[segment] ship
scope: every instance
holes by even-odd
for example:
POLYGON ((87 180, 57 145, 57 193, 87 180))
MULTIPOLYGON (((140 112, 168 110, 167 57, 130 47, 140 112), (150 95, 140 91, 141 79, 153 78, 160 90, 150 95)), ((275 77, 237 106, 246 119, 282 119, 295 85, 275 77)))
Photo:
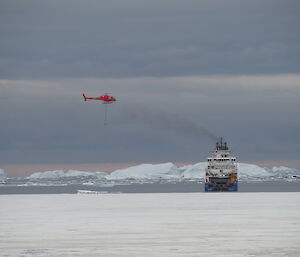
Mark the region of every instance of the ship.
POLYGON ((226 142, 223 142, 223 138, 220 138, 216 145, 216 149, 212 152, 212 156, 207 159, 208 165, 205 171, 205 192, 214 191, 237 191, 238 187, 237 166, 236 157, 232 156, 226 142))

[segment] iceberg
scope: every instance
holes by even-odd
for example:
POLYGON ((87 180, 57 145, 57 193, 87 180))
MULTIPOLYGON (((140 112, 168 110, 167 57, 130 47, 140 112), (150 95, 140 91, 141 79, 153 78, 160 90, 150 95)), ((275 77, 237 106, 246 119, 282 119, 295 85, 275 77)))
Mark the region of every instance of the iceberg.
POLYGON ((184 166, 178 169, 182 170, 182 177, 186 179, 197 179, 201 178, 202 179, 204 177, 205 169, 207 166, 207 162, 202 162, 191 165, 184 166))
MULTIPOLYGON (((39 172, 34 173, 27 178, 31 180, 48 179, 54 180, 64 178, 77 178, 81 177, 104 180, 174 180, 178 181, 195 179, 202 180, 207 166, 207 162, 201 162, 194 164, 178 167, 174 163, 168 162, 169 163, 153 164, 142 164, 123 169, 116 170, 110 173, 106 172, 95 172, 89 171, 67 170, 69 171, 58 170, 39 172)), ((238 175, 240 180, 273 180, 274 178, 278 179, 291 177, 296 174, 299 174, 299 170, 282 166, 278 167, 275 166, 271 168, 262 167, 254 164, 242 163, 238 163, 238 175)), ((6 175, 3 170, 0 170, 0 178, 6 175)))
POLYGON ((261 177, 262 178, 273 176, 272 172, 271 174, 268 168, 264 168, 257 165, 245 163, 238 163, 237 165, 238 171, 238 175, 239 179, 252 177, 253 178, 261 177))
POLYGON ((105 176, 109 180, 135 179, 170 179, 179 178, 181 177, 181 173, 180 171, 175 164, 168 162, 170 163, 156 164, 143 164, 131 167, 125 169, 121 169, 111 172, 110 175, 105 176))
POLYGON ((270 171, 275 174, 282 174, 280 175, 289 174, 293 174, 299 172, 297 169, 295 169, 283 166, 278 166, 280 167, 275 166, 271 168, 270 171))
POLYGON ((4 171, 4 170, 0 168, 0 183, 2 184, 6 182, 7 175, 4 171))
POLYGON ((102 172, 90 172, 86 171, 70 170, 66 171, 66 172, 62 170, 56 170, 52 171, 36 172, 27 177, 29 179, 57 179, 62 178, 81 177, 94 177, 96 178, 103 177, 108 173, 102 172))
POLYGON ((0 179, 4 179, 8 176, 7 175, 4 170, 0 168, 0 179))

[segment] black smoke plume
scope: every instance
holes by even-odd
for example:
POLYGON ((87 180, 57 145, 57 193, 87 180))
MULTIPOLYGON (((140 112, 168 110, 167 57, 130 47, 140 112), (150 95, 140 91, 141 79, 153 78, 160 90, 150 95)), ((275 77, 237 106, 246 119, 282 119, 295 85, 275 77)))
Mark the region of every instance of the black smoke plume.
POLYGON ((155 128, 159 128, 163 129, 177 132, 192 136, 203 137, 203 136, 215 142, 220 138, 206 128, 197 123, 197 121, 184 117, 180 117, 179 115, 172 113, 167 113, 164 111, 159 110, 154 110, 144 107, 140 108, 138 107, 136 109, 130 108, 123 109, 127 114, 126 116, 130 118, 130 120, 137 123, 140 122, 148 125, 155 128))

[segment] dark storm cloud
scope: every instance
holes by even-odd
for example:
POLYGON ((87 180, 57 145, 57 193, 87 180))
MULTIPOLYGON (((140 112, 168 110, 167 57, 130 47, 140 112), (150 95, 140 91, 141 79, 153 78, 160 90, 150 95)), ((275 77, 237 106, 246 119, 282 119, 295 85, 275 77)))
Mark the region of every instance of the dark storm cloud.
POLYGON ((45 1, 29 0, 23 1, 5 0, 0 2, 0 31, 1 35, 0 48, 0 77, 8 78, 94 77, 119 77, 193 75, 206 74, 236 74, 295 73, 299 72, 300 37, 298 32, 299 24, 299 1, 262 0, 258 1, 199 1, 191 0, 185 1, 163 0, 145 1, 129 0, 91 1, 63 0, 45 1))

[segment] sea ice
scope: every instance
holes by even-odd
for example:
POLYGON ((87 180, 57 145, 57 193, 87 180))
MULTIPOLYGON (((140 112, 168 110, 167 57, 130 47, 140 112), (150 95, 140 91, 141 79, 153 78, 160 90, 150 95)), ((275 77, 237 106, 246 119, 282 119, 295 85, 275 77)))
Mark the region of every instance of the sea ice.
POLYGON ((172 194, 111 194, 47 195, 0 195, 0 242, 1 256, 13 257, 18 256, 28 257, 35 256, 60 256, 147 257, 153 256, 176 257, 214 256, 219 257, 247 257, 254 256, 265 257, 300 256, 300 193, 174 193, 172 194))

